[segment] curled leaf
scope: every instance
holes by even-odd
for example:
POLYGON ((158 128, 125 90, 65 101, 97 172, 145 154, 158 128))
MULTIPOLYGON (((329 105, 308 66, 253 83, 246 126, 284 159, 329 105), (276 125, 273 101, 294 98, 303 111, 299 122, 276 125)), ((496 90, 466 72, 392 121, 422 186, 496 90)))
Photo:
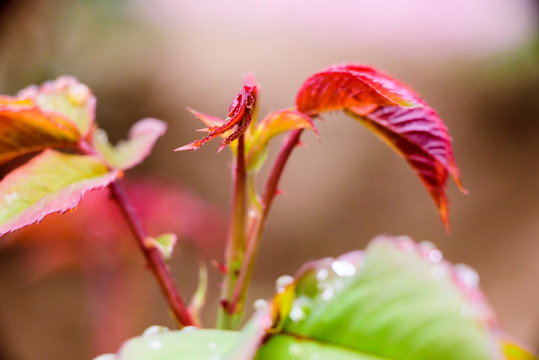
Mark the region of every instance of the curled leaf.
POLYGON ((357 115, 351 110, 346 112, 365 125, 384 141, 406 160, 418 175, 429 192, 439 210, 441 220, 447 229, 449 225, 448 214, 448 203, 445 191, 448 175, 450 173, 462 192, 466 192, 461 183, 459 176, 459 171, 454 161, 450 137, 444 124, 434 111, 428 107, 418 108, 402 108, 394 106, 383 106, 364 116, 357 115))
MULTIPOLYGON (((223 141, 218 151, 219 152, 244 133, 247 129, 252 119, 252 113, 255 106, 257 94, 257 88, 253 80, 249 80, 242 88, 230 106, 227 118, 221 124, 211 125, 206 129, 201 129, 201 131, 206 131, 210 134, 202 139, 176 149, 175 151, 192 150, 196 150, 208 141, 228 133, 231 132, 223 141)), ((210 120, 209 116, 199 113, 194 114, 203 120, 207 119, 210 120)), ((216 122, 221 119, 211 117, 216 122)))
POLYGON ((405 107, 414 107, 421 106, 422 102, 416 94, 406 86, 384 73, 369 66, 350 64, 338 64, 316 73, 304 82, 296 97, 296 105, 298 110, 310 116, 314 116, 327 111, 340 110, 354 107, 361 108, 366 112, 378 106, 384 106, 393 105, 405 107))
POLYGON ((94 96, 86 85, 81 83, 73 77, 67 76, 62 76, 55 80, 46 82, 39 87, 34 85, 27 87, 19 92, 18 97, 32 100, 45 112, 63 116, 74 124, 77 128, 82 137, 86 137, 94 127, 95 123, 95 114, 96 100, 94 96))
POLYGON ((414 92, 408 87, 384 73, 371 67, 352 64, 341 64, 332 66, 314 75, 304 82, 296 98, 297 109, 311 117, 327 111, 342 110, 357 119, 373 131, 408 161, 426 187, 438 207, 442 223, 449 228, 447 201, 445 189, 449 173, 463 192, 466 192, 459 179, 459 171, 454 161, 451 140, 446 127, 434 111, 414 92))
POLYGON ((8 97, 0 97, 0 164, 12 159, 23 154, 42 150, 49 147, 54 148, 73 147, 77 145, 80 139, 79 133, 76 127, 69 121, 63 117, 47 113, 38 107, 33 100, 8 97))
POLYGON ((49 149, 35 157, 26 164, 9 173, 0 183, 0 236, 30 224, 38 222, 50 213, 67 211, 76 207, 84 194, 90 190, 105 187, 117 177, 117 171, 110 172, 105 164, 95 157, 89 156, 65 154, 49 149))
POLYGON ((97 151, 112 168, 120 170, 125 170, 135 166, 142 162, 150 153, 157 139, 166 132, 166 124, 159 120, 151 118, 147 118, 139 121, 130 129, 128 136, 128 140, 120 142, 114 148, 108 141, 108 137, 105 131, 101 129, 97 129, 93 137, 93 144, 97 151))

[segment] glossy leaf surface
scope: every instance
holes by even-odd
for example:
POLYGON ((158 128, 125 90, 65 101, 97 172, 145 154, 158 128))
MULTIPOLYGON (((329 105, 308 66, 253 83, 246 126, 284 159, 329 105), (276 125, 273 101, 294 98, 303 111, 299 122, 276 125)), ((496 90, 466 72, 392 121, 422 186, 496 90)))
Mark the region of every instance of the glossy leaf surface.
POLYGON ((73 208, 78 204, 85 192, 106 186, 117 177, 117 172, 109 172, 107 166, 94 157, 88 156, 64 154, 53 150, 46 150, 25 164, 10 173, 0 182, 0 235, 13 231, 22 227, 39 221, 48 214, 55 212, 64 212, 73 208))
POLYGON ((55 80, 46 82, 39 87, 34 85, 21 90, 18 95, 21 98, 32 99, 43 111, 61 116, 70 121, 75 125, 82 137, 86 137, 95 125, 95 114, 96 100, 87 86, 79 82, 75 78, 68 76, 62 76, 55 80))
POLYGON ((388 75, 370 67, 351 64, 341 64, 332 66, 314 75, 305 82, 298 93, 296 100, 297 109, 310 116, 315 116, 328 111, 342 110, 357 119, 373 131, 407 160, 424 184, 438 207, 443 224, 448 228, 449 224, 448 218, 447 199, 445 192, 448 174, 452 176, 463 192, 465 192, 460 182, 458 169, 454 161, 451 140, 446 127, 434 111, 412 90, 388 75))
POLYGON ((279 287, 273 303, 258 311, 241 333, 214 332, 209 340, 210 331, 176 332, 155 338, 156 342, 143 338, 136 338, 127 343, 121 353, 120 360, 157 360, 173 358, 198 360, 217 355, 223 360, 234 359, 248 359, 254 346, 260 346, 256 356, 256 360, 283 359, 313 360, 322 359, 351 360, 501 360, 505 354, 512 360, 532 360, 536 358, 517 346, 498 340, 494 315, 478 286, 477 274, 466 266, 460 265, 453 266, 443 260, 441 253, 430 243, 417 244, 405 237, 383 237, 374 240, 365 251, 352 252, 335 259, 329 258, 311 262, 302 267, 297 276, 279 287), (165 343, 157 345, 164 340, 176 345, 175 354, 165 343), (223 346, 221 333, 229 335, 227 346, 223 346), (210 354, 209 349, 224 351, 210 354), (144 353, 148 357, 136 357, 144 353), (125 356, 130 348, 129 357, 125 356))
POLYGON ((379 238, 374 240, 364 253, 352 253, 336 259, 326 259, 306 265, 301 271, 296 283, 296 296, 282 331, 300 339, 310 339, 381 358, 397 360, 404 359, 419 360, 436 359, 487 360, 498 359, 500 350, 490 329, 494 322, 493 315, 477 286, 475 273, 467 268, 454 268, 442 260, 440 252, 429 244, 416 245, 408 238, 379 238))
MULTIPOLYGON (((205 129, 200 130, 210 133, 202 139, 176 149, 176 151, 191 150, 195 150, 199 148, 207 142, 219 136, 228 135, 223 141, 218 151, 219 152, 244 133, 247 129, 252 119, 252 113, 255 106, 257 95, 257 88, 253 79, 249 79, 240 91, 230 106, 227 117, 221 124, 211 125, 205 129)), ((218 118, 212 117, 201 113, 195 112, 196 116, 203 119, 213 120, 217 123, 218 118)))
POLYGON ((119 143, 114 147, 108 142, 108 138, 105 131, 101 129, 97 130, 93 137, 93 142, 94 146, 103 158, 112 168, 120 170, 125 170, 135 166, 142 162, 150 153, 157 139, 166 132, 166 124, 158 119, 146 118, 133 125, 129 132, 127 141, 123 141, 119 143))
POLYGON ((299 339, 292 336, 284 335, 276 335, 271 337, 259 351, 255 360, 285 360, 289 359, 304 360, 320 360, 324 359, 339 360, 389 360, 385 358, 363 354, 353 350, 317 341, 306 339, 299 339))
POLYGON ((63 147, 73 147, 77 145, 80 138, 78 130, 72 123, 61 116, 45 113, 30 99, 22 99, 10 97, 0 97, 0 164, 24 154, 42 150, 48 147, 60 148, 63 147))
POLYGON ((415 107, 422 106, 422 102, 416 94, 406 86, 382 72, 371 67, 352 64, 338 64, 316 73, 304 82, 296 97, 296 105, 298 110, 310 116, 315 116, 324 112, 354 108, 363 112, 368 112, 379 106, 388 106, 392 105, 406 107, 415 107))
POLYGON ((241 337, 239 333, 230 331, 214 330, 192 330, 175 331, 163 334, 159 334, 134 338, 125 343, 119 353, 118 360, 206 360, 210 359, 231 360, 236 360, 226 356, 241 337))

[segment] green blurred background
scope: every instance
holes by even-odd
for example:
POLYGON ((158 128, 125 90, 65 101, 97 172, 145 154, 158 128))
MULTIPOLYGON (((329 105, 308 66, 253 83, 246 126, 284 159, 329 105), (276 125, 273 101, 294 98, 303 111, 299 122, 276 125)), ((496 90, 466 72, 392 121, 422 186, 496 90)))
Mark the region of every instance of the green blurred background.
MULTIPOLYGON (((21 88, 69 73, 91 87, 98 99, 97 120, 114 141, 123 138, 135 120, 149 116, 165 120, 170 128, 146 163, 126 175, 127 179, 152 176, 175 181, 183 208, 175 216, 188 218, 193 202, 204 205, 196 211, 222 220, 201 222, 216 234, 213 242, 180 233, 180 245, 173 262, 173 271, 185 295, 196 288, 197 257, 220 259, 230 191, 228 152, 216 155, 217 143, 208 145, 196 152, 175 153, 171 150, 198 137, 199 123, 185 110, 186 106, 217 116, 224 116, 246 73, 253 72, 261 85, 260 114, 294 105, 295 92, 308 76, 334 62, 364 62, 385 70, 413 87, 434 107, 447 124, 454 139, 455 156, 470 194, 465 197, 450 183, 451 233, 447 236, 429 196, 406 163, 360 125, 340 115, 330 115, 318 123, 322 144, 310 133, 303 137, 307 147, 295 151, 281 184, 284 194, 278 198, 270 217, 250 296, 251 300, 271 297, 275 277, 293 273, 306 261, 363 247, 369 239, 380 233, 401 234, 434 242, 451 262, 469 264, 479 272, 482 286, 496 312, 505 331, 539 350, 539 72, 539 2, 530 0, 455 0, 447 3, 426 0, 332 1, 296 0, 251 1, 83 0, 0 0, 0 93, 14 95, 21 88)), ((60 261, 45 262, 47 241, 61 242, 58 235, 41 235, 37 226, 32 240, 1 240, 0 265, 0 360, 81 359, 116 350, 122 340, 141 333, 145 327, 158 323, 174 327, 158 290, 135 248, 120 252, 122 256, 103 259, 109 248, 103 241, 86 242, 78 257, 85 265, 60 261)), ((203 318, 212 326, 220 273, 210 268, 211 286, 208 308, 203 318)), ((76 239, 69 239, 70 247, 79 246, 76 239)), ((187 230, 191 220, 181 222, 187 230)))

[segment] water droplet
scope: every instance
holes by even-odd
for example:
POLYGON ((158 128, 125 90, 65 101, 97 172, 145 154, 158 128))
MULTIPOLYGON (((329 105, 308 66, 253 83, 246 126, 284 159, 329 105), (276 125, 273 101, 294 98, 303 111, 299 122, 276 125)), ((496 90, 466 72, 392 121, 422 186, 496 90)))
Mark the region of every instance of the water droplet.
POLYGON ((4 199, 8 205, 13 205, 11 204, 19 198, 19 197, 17 193, 16 192, 12 192, 12 193, 4 195, 4 199))
POLYGON ((97 129, 94 134, 94 139, 98 142, 102 144, 105 144, 109 142, 108 136, 106 132, 105 131, 101 129, 97 129))
POLYGON ((116 360, 117 358, 116 354, 104 354, 99 356, 98 356, 93 359, 94 360, 116 360))
POLYGON ((191 332, 199 330, 199 328, 195 326, 187 326, 181 329, 183 330, 180 331, 187 332, 191 332))
POLYGON ((289 355, 292 357, 298 357, 301 355, 302 349, 300 345, 296 344, 291 344, 288 349, 289 355))
POLYGON ((422 242, 418 244, 418 249, 422 257, 432 262, 440 262, 443 258, 443 256, 440 250, 438 250, 436 246, 431 242, 427 241, 422 242))
POLYGON ((296 302, 294 302, 294 303, 291 310, 289 314, 290 319, 294 322, 298 322, 304 319, 305 319, 306 315, 301 305, 296 302))
POLYGON ((211 342, 208 344, 208 348, 211 350, 215 350, 217 348, 217 344, 215 342, 211 342))
POLYGON ((458 264, 454 266, 457 273, 457 275, 464 285, 468 286, 469 287, 477 287, 479 284, 479 277, 476 271, 470 267, 464 264, 458 264))
POLYGON ((169 331, 169 329, 168 328, 163 326, 155 325, 156 326, 151 326, 146 329, 142 334, 142 336, 150 336, 165 333, 169 331))
POLYGON ((277 292, 283 292, 286 287, 294 282, 294 278, 288 275, 281 275, 276 281, 276 283, 275 288, 277 292))
POLYGON ((410 252, 414 250, 415 246, 415 244, 413 240, 406 236, 399 236, 395 238, 398 244, 403 251, 410 252))
POLYGON ((431 275, 434 279, 438 280, 442 279, 446 277, 448 273, 446 266, 440 265, 435 265, 431 270, 431 275))
POLYGON ((90 91, 89 89, 86 85, 79 83, 75 83, 77 84, 72 84, 69 89, 69 98, 75 105, 79 106, 84 105, 87 101, 90 95, 90 91))
POLYGON ((327 301, 328 301, 333 297, 334 293, 334 289, 331 287, 326 287, 322 293, 321 296, 322 300, 327 301))
POLYGON ((267 309, 268 304, 266 300, 262 299, 257 299, 254 303, 253 305, 255 310, 258 311, 262 311, 266 309, 267 309))
POLYGON ((252 209, 248 211, 248 216, 252 218, 257 217, 258 213, 256 210, 252 209))
POLYGON ((332 271, 333 270, 338 276, 347 277, 352 276, 356 273, 356 269, 354 265, 347 261, 337 260, 331 264, 332 271))
POLYGON ((323 280, 327 279, 328 275, 329 274, 327 269, 323 268, 321 269, 319 269, 316 274, 316 279, 319 281, 325 281, 323 280))
POLYGON ((156 350, 160 349, 162 346, 163 345, 161 341, 157 340, 153 340, 148 343, 149 348, 156 350))

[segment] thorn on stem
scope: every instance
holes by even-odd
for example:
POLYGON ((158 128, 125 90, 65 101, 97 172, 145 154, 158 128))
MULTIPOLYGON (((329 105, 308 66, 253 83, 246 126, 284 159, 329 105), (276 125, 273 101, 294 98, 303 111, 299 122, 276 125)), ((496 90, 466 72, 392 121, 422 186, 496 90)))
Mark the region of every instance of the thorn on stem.
POLYGON ((219 262, 216 260, 211 260, 211 265, 213 266, 219 271, 223 274, 227 274, 228 272, 228 271, 227 267, 223 264, 219 262))

